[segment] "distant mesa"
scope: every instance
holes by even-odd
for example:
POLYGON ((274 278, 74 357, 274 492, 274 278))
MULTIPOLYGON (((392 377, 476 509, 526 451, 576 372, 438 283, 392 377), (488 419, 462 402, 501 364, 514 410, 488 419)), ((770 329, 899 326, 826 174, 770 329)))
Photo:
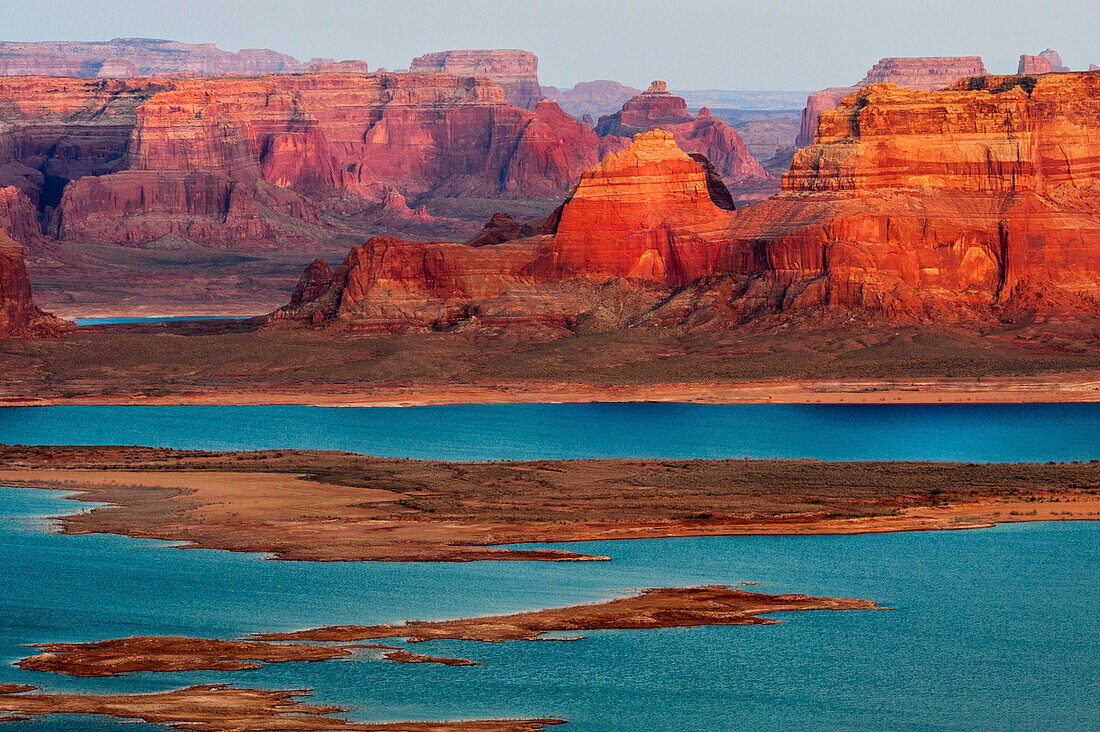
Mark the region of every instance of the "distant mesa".
POLYGON ((364 74, 369 73, 369 69, 368 65, 365 61, 357 60, 347 60, 341 61, 328 60, 320 62, 314 61, 309 64, 306 70, 310 73, 357 73, 364 74))
POLYGON ((1053 49, 1047 48, 1039 54, 1042 57, 1049 59, 1052 64, 1052 70, 1055 72, 1069 72, 1070 68, 1064 65, 1059 53, 1053 49))
POLYGON ((680 148, 687 153, 699 153, 705 156, 727 186, 737 189, 743 186, 751 190, 761 185, 766 187, 776 182, 752 155, 738 133, 723 120, 715 118, 705 106, 696 116, 689 113, 684 99, 668 91, 665 81, 656 80, 644 91, 626 102, 618 112, 599 118, 594 131, 602 140, 601 149, 606 152, 628 146, 636 134, 657 129, 671 132, 680 148))
POLYGON ((542 93, 546 98, 556 102, 565 112, 576 118, 582 118, 587 115, 597 118, 601 116, 614 113, 621 108, 623 104, 641 93, 641 90, 611 80, 596 80, 585 82, 580 82, 569 89, 561 89, 551 86, 542 86, 542 93))
POLYGON ((539 100, 543 98, 538 79, 538 57, 529 51, 514 49, 484 49, 480 50, 458 50, 430 53, 413 59, 409 68, 410 73, 442 72, 465 76, 488 77, 503 89, 508 102, 521 108, 534 109, 539 100))
POLYGON ((236 52, 223 51, 212 44, 190 44, 169 40, 142 38, 123 38, 99 42, 0 42, 0 75, 9 76, 45 75, 49 76, 118 78, 167 74, 182 75, 259 74, 294 73, 304 70, 302 64, 292 57, 269 49, 246 49, 236 52))
POLYGON ((1057 72, 1067 72, 1071 70, 1063 63, 1059 53, 1049 48, 1036 55, 1020 55, 1017 74, 1037 74, 1057 72))
POLYGON ((853 86, 828 88, 812 93, 808 98, 802 116, 801 129, 795 145, 803 147, 813 142, 818 117, 823 111, 835 108, 843 98, 866 86, 883 83, 890 83, 903 88, 920 91, 934 91, 950 85, 962 78, 988 75, 980 55, 960 57, 937 57, 883 58, 870 69, 862 80, 853 86))
POLYGON ((1054 72, 1054 66, 1053 62, 1050 58, 1039 55, 1021 55, 1018 66, 1017 73, 1022 75, 1025 74, 1042 74, 1054 72))

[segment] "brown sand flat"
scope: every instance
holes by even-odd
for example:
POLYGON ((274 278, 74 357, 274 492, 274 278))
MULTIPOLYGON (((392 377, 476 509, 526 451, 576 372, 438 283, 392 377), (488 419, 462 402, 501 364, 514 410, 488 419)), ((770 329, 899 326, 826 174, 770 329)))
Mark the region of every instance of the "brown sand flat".
POLYGON ((812 597, 805 595, 770 595, 713 585, 688 588, 654 588, 637 595, 594 604, 534 611, 509 615, 444 621, 415 621, 400 625, 336 626, 286 633, 263 634, 255 637, 264 640, 348 641, 400 637, 412 642, 448 639, 455 640, 495 642, 514 640, 537 640, 546 632, 609 629, 644 629, 714 625, 749 625, 778 623, 773 619, 757 617, 762 614, 787 611, 873 609, 880 607, 873 601, 857 599, 812 597))
POLYGON ((264 404, 375 405, 646 400, 721 403, 897 403, 1094 401, 1100 398, 1100 342, 1096 323, 1072 321, 933 328, 860 322, 771 323, 725 331, 698 333, 675 328, 628 328, 611 332, 559 334, 549 338, 520 333, 484 337, 458 333, 409 333, 370 337, 324 330, 261 328, 259 321, 110 325, 77 329, 57 339, 0 341, 0 404, 264 404))
POLYGON ((43 652, 18 661, 17 665, 22 669, 63 674, 80 677, 105 677, 137 672, 172 672, 198 670, 234 671, 260 668, 263 663, 321 661, 350 656, 352 652, 340 646, 305 644, 286 644, 179 637, 150 637, 135 636, 90 643, 56 643, 37 646, 43 652))
POLYGON ((609 629, 645 629, 710 625, 750 625, 780 622, 758 616, 767 613, 809 610, 873 609, 879 606, 869 600, 813 597, 805 595, 771 595, 715 585, 701 587, 648 589, 634 596, 593 604, 540 610, 509 615, 430 622, 414 621, 399 625, 335 626, 295 632, 257 635, 254 640, 217 640, 175 637, 133 637, 88 643, 59 643, 39 646, 43 652, 18 661, 19 668, 84 677, 112 676, 133 672, 157 672, 208 669, 233 671, 260 667, 256 662, 321 661, 349 656, 353 647, 386 649, 381 658, 402 663, 432 663, 453 666, 481 666, 470 660, 416 654, 393 646, 363 645, 320 645, 305 643, 281 643, 275 641, 303 641, 342 642, 402 637, 411 642, 445 639, 496 642, 511 640, 536 640, 546 632, 609 629))
POLYGON ((385 659, 402 663, 429 663, 450 666, 482 666, 483 664, 467 659, 432 656, 413 653, 401 650, 384 653, 383 656, 385 659))
POLYGON ((382 649, 381 659, 401 663, 431 663, 456 666, 477 666, 481 664, 465 659, 428 656, 408 652, 396 646, 375 644, 323 645, 301 643, 281 644, 263 641, 239 640, 223 640, 169 636, 132 636, 125 638, 85 643, 55 643, 38 645, 39 653, 20 660, 15 664, 22 669, 81 677, 108 677, 140 672, 173 672, 203 670, 232 671, 261 668, 264 663, 293 662, 317 662, 351 657, 356 649, 382 649))
POLYGON ((309 694, 308 690, 268 690, 233 688, 223 685, 202 685, 158 693, 102 695, 34 692, 8 685, 0 688, 0 720, 23 719, 53 714, 86 714, 107 716, 125 720, 136 719, 177 729, 197 730, 201 732, 228 732, 277 730, 299 732, 339 730, 369 731, 400 730, 407 732, 536 732, 548 725, 560 724, 561 720, 495 720, 443 722, 356 723, 331 715, 346 711, 339 707, 310 705, 296 699, 309 694))
POLYGON ((463 561, 490 559, 582 560, 599 558, 562 550, 505 548, 512 543, 749 534, 835 534, 980 527, 1006 521, 1100 519, 1100 462, 1061 464, 991 464, 888 462, 835 463, 805 460, 599 460, 462 463, 389 459, 319 451, 277 451, 214 453, 134 448, 0 447, 0 484, 74 490, 74 498, 111 504, 59 518, 67 533, 101 532, 188 542, 199 547, 272 553, 279 558, 304 560, 463 561))

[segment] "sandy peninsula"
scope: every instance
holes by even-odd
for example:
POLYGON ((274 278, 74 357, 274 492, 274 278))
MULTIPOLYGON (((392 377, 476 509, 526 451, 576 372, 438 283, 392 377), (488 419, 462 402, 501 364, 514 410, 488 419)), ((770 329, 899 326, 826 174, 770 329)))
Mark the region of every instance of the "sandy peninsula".
POLYGON ((507 545, 521 543, 747 534, 840 534, 986 527, 1000 522, 1100 519, 1100 463, 1006 464, 911 462, 826 462, 807 460, 591 460, 458 463, 380 458, 321 451, 198 452, 150 448, 0 447, 0 485, 73 490, 72 499, 108 504, 58 518, 66 533, 108 533, 185 542, 207 548, 270 553, 281 559, 409 561, 535 560, 570 561, 605 559, 580 552, 545 548, 510 549, 507 545))

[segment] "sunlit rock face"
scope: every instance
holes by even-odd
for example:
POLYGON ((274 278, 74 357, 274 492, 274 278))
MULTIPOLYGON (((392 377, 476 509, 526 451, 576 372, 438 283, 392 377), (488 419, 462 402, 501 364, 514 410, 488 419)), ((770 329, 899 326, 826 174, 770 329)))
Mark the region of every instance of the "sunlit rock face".
POLYGON ((828 88, 812 93, 808 98, 802 117, 801 129, 796 143, 800 148, 813 142, 818 118, 822 111, 835 108, 843 98, 858 91, 865 86, 883 83, 890 83, 902 88, 921 91, 934 91, 948 86, 963 78, 981 76, 989 74, 980 56, 965 56, 961 57, 933 57, 883 58, 871 68, 862 80, 853 86, 828 88))
POLYGON ((691 115, 683 98, 669 92, 664 81, 654 81, 648 89, 626 102, 618 112, 600 118, 595 127, 596 134, 601 137, 604 152, 613 151, 628 146, 636 134, 658 129, 672 132, 677 145, 685 152, 702 154, 710 161, 726 183, 732 187, 750 179, 764 180, 771 178, 751 153, 739 135, 723 120, 714 117, 708 108, 701 109, 698 115, 691 115))
POLYGON ((733 211, 708 185, 707 166, 682 152, 673 133, 661 129, 639 134, 628 148, 610 154, 584 175, 538 235, 512 239, 516 222, 498 220, 486 229, 498 239, 490 245, 374 240, 354 251, 327 291, 312 304, 282 310, 278 319, 479 329, 555 321, 562 330, 659 323, 688 327, 728 327, 758 317, 775 317, 813 323, 828 315, 856 316, 890 322, 973 323, 1036 317, 1077 318, 1100 316, 1100 141, 1093 122, 1100 114, 1100 72, 968 78, 938 92, 915 92, 887 84, 868 87, 822 114, 816 143, 798 152, 779 196, 733 211))

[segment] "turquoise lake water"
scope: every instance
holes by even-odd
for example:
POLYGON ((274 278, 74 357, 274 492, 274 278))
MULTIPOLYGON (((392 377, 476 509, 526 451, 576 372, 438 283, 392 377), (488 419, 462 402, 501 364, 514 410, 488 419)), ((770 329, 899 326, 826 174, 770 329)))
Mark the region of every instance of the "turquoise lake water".
MULTIPOLYGON (((350 705, 352 717, 367 720, 556 716, 569 720, 568 730, 857 729, 1100 729, 1100 587, 1100 525, 1090 522, 1023 524, 984 530, 852 536, 699 538, 586 543, 574 550, 610 555, 612 562, 569 564, 515 562, 454 564, 310 563, 267 561, 257 555, 175 548, 165 543, 103 535, 60 536, 34 517, 71 511, 82 506, 45 491, 0 488, 0 588, 0 682, 29 683, 53 690, 135 692, 222 681, 269 688, 312 686, 317 701, 350 705), (417 645, 419 652, 472 658, 487 665, 478 669, 395 664, 371 658, 313 664, 272 664, 261 670, 231 673, 142 674, 117 679, 74 679, 19 670, 10 664, 30 651, 21 644, 52 641, 85 641, 145 633, 233 637, 249 632, 307 627, 328 623, 367 623, 489 614, 607 599, 642 587, 759 581, 759 591, 862 597, 879 601, 893 610, 776 614, 785 623, 773 626, 591 632, 577 642, 480 644, 447 641, 417 645)), ((19 732, 116 729, 118 722, 69 716, 6 726, 19 732)))
MULTIPOLYGON (((0 489, 0 683, 28 683, 51 690, 140 693, 214 681, 269 688, 314 688, 314 701, 349 706, 353 719, 378 720, 552 716, 569 720, 568 730, 854 729, 951 730, 1100 730, 1100 523, 1072 522, 1008 525, 986 530, 853 536, 717 537, 551 545, 613 558, 602 563, 312 563, 269 561, 259 555, 176 548, 168 543, 104 535, 60 536, 41 518, 87 507, 45 490, 0 489), (605 600, 645 587, 761 583, 753 590, 870 598, 894 610, 779 614, 779 626, 593 632, 578 642, 483 644, 439 641, 415 647, 419 652, 480 660, 480 668, 395 664, 369 656, 318 664, 273 664, 255 672, 146 674, 114 679, 77 679, 20 671, 11 663, 32 652, 24 643, 99 640, 143 633, 219 637, 345 623, 370 623, 487 615, 605 600)), ((392 456, 458 459, 625 457, 807 457, 829 459, 1083 460, 1100 458, 1100 404, 903 406, 580 404, 348 409, 297 407, 60 407, 0 409, 0 442, 12 444, 140 444, 205 449, 322 448, 392 456)), ((19 732, 119 729, 119 722, 83 717, 57 717, 6 726, 19 732)), ((146 732, 158 727, 128 724, 124 729, 146 732)))
POLYGON ((656 403, 603 403, 599 404, 533 404, 374 408, 324 408, 301 406, 212 407, 192 406, 61 406, 0 409, 0 444, 118 444, 218 450, 235 449, 298 448, 344 450, 381 456, 460 460, 625 457, 650 458, 771 458, 956 460, 981 462, 1100 459, 1100 403, 1008 405, 704 405, 656 403))

